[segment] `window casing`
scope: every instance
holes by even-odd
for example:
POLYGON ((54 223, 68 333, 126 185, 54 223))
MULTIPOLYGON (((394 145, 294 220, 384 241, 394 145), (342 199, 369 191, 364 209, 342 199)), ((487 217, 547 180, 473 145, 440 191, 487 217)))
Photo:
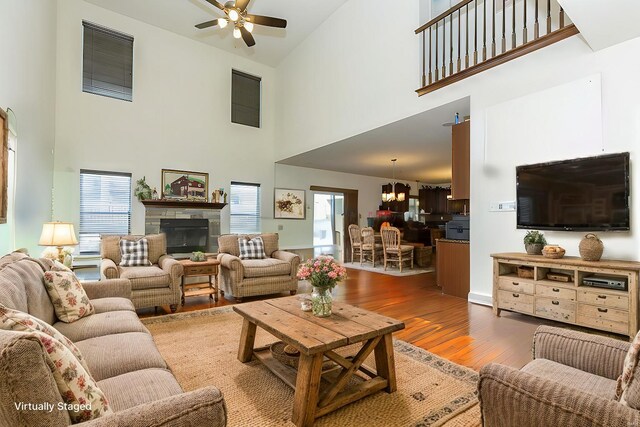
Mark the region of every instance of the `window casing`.
POLYGON ((234 123, 260 128, 261 104, 261 78, 244 73, 236 70, 232 70, 232 90, 231 121, 234 123))
POLYGON ((260 209, 261 203, 260 184, 231 182, 230 193, 230 232, 233 234, 249 234, 261 232, 260 209))
POLYGON ((98 254, 100 249, 100 234, 112 234, 123 235, 130 234, 131 214, 131 174, 125 173, 84 170, 80 170, 80 211, 79 250, 80 254, 98 254))
POLYGON ((83 91, 89 93, 132 102, 133 62, 133 37, 83 20, 83 91))

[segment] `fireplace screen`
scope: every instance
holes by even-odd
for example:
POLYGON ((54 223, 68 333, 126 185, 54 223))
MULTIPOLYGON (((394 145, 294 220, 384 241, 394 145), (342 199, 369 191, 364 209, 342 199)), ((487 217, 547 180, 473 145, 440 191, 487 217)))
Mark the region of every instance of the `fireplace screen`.
POLYGON ((208 239, 209 223, 208 219, 162 219, 160 223, 160 231, 166 233, 167 243, 167 252, 170 254, 188 253, 196 251, 201 251, 206 252, 209 245, 208 239))

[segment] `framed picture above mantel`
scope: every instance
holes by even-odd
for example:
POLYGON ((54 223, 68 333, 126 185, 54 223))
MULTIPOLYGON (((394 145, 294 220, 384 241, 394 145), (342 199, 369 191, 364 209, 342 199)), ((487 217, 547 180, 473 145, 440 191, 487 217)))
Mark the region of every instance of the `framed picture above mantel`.
POLYGON ((166 169, 162 169, 162 199, 172 201, 183 201, 204 202, 208 202, 208 173, 187 171, 166 169))

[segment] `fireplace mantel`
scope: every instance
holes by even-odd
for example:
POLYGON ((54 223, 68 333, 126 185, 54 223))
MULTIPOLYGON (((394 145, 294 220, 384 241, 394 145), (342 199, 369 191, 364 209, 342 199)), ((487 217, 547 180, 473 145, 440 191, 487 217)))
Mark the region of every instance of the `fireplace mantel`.
POLYGON ((146 207, 166 208, 187 209, 204 209, 221 210, 228 204, 224 203, 211 203, 205 202, 183 201, 155 200, 142 200, 141 203, 146 207))

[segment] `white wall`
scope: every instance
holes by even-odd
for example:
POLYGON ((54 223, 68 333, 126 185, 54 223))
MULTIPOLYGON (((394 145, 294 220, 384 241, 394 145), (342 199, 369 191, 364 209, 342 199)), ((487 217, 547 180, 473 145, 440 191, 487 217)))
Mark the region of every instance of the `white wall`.
MULTIPOLYGON (((590 50, 577 36, 520 60, 507 64, 499 75, 488 74, 478 81, 471 98, 472 129, 471 206, 473 214, 471 222, 471 297, 482 300, 491 293, 491 263, 489 255, 495 252, 523 251, 524 230, 516 230, 516 213, 488 213, 489 201, 515 200, 515 165, 627 151, 631 152, 631 232, 599 233, 605 245, 604 258, 636 260, 640 257, 640 235, 637 230, 640 219, 640 198, 636 189, 640 188, 640 174, 636 173, 640 141, 640 103, 637 96, 640 86, 634 71, 640 67, 640 59, 627 53, 640 50, 640 38, 594 53, 590 50), (529 83, 523 88, 507 79, 507 71, 529 83), (497 117, 495 110, 512 113, 497 117), (595 88, 588 88, 590 79, 595 88), (510 128, 512 137, 507 137, 510 128)), ((547 241, 560 244, 567 250, 567 255, 578 255, 578 244, 584 233, 546 231, 547 241)))
MULTIPOLYGON (((485 114, 490 108, 508 101, 596 74, 601 74, 602 142, 606 152, 631 151, 633 165, 640 140, 640 104, 637 97, 640 83, 635 75, 640 66, 640 58, 628 53, 640 50, 640 40, 636 39, 596 53, 592 52, 579 35, 421 97, 413 93, 419 84, 420 42, 413 30, 418 27, 419 0, 403 2, 402 13, 390 16, 383 0, 351 0, 346 3, 290 54, 278 68, 282 96, 279 100, 279 121, 287 125, 277 131, 282 144, 276 148, 276 159, 283 158, 322 146, 467 96, 471 98, 471 212, 471 291, 475 299, 488 298, 491 286, 491 264, 489 253, 522 250, 522 232, 515 229, 515 213, 489 214, 487 200, 509 200, 514 198, 515 172, 497 179, 491 175, 491 168, 484 168, 485 114), (353 21, 354 14, 363 17, 353 21)), ((508 144, 524 149, 519 156, 503 158, 499 171, 512 171, 528 157, 566 158, 590 155, 594 152, 577 140, 558 141, 552 152, 545 152, 546 148, 511 139, 508 144)), ((604 235, 606 256, 637 260, 640 255, 640 239, 634 231, 626 234, 604 235)), ((566 119, 579 135, 587 123, 575 112, 584 100, 575 99, 567 104, 566 119)), ((574 255, 582 234, 578 233, 549 233, 550 240, 564 245, 574 255)), ((538 122, 534 118, 523 126, 538 126, 550 135, 557 130, 554 123, 538 122)), ((632 211, 632 228, 640 222, 635 196, 632 211)), ((487 141, 490 147, 499 150, 503 141, 487 141)), ((536 112, 537 105, 528 105, 527 110, 536 112)), ((633 176, 633 188, 638 187, 638 178, 633 176)), ((508 114, 502 118, 505 122, 512 119, 508 114)))
MULTIPOLYGON (((79 223, 79 169, 131 172, 135 181, 145 175, 150 186, 160 188, 162 168, 209 172, 209 192, 222 186, 228 191, 231 180, 260 183, 266 195, 271 193, 273 186, 273 154, 275 119, 275 70, 226 52, 106 10, 79 0, 64 0, 58 6, 58 60, 54 210, 56 218, 79 223), (126 102, 81 92, 82 51, 82 20, 88 20, 134 36, 134 67, 133 102, 126 102), (262 77, 262 128, 258 129, 230 123, 231 71, 232 67, 262 77)), ((132 214, 132 233, 144 233, 144 206, 134 198, 132 214)), ((271 198, 265 196, 262 211, 266 217, 272 210, 271 198)), ((223 210, 222 230, 228 232, 228 207, 223 210)))
MULTIPOLYGON (((273 214, 268 218, 263 219, 263 230, 280 232, 280 246, 294 248, 311 247, 313 242, 313 192, 309 190, 310 186, 318 186, 358 190, 358 196, 359 226, 366 226, 366 219, 370 212, 374 213, 379 208, 382 186, 392 180, 390 179, 343 173, 277 164, 275 171, 275 182, 277 187, 301 189, 306 190, 306 220, 291 220, 273 219, 273 214), (278 231, 278 226, 282 226, 283 229, 278 231)), ((412 194, 417 192, 415 183, 410 183, 412 194)), ((273 193, 263 196, 273 198, 273 193)))
POLYGON ((0 253, 4 254, 16 248, 25 247, 33 254, 39 255, 42 250, 37 244, 43 222, 51 221, 51 200, 55 115, 55 92, 56 58, 55 54, 56 32, 56 1, 23 0, 19 1, 0 0, 0 51, 2 55, 0 62, 0 108, 11 108, 16 115, 18 136, 18 153, 15 224, 0 224, 0 253), (11 226, 15 226, 15 245, 11 240, 11 226))

